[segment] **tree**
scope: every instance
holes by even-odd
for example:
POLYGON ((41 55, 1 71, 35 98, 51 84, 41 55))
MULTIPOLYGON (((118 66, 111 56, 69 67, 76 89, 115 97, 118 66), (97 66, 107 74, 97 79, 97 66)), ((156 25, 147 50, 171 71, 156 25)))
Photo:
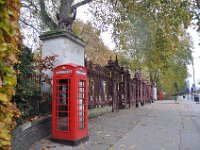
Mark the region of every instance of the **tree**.
POLYGON ((10 144, 11 136, 11 132, 16 125, 15 118, 15 117, 19 117, 20 114, 18 110, 15 105, 11 101, 11 99, 15 92, 14 89, 15 84, 16 86, 16 72, 13 68, 14 65, 18 62, 17 57, 19 51, 18 50, 18 46, 19 48, 21 42, 20 37, 18 22, 19 14, 19 1, 17 0, 14 1, 10 0, 0 0, 0 18, 1 22, 0 29, 0 50, 1 48, 0 55, 0 130, 0 149, 3 150, 7 150, 11 149, 10 144))
POLYGON ((34 73, 34 68, 35 70, 34 63, 34 54, 31 49, 23 45, 22 47, 21 45, 19 59, 20 63, 16 66, 16 68, 19 72, 19 75, 22 76, 27 74, 31 74, 34 73))
POLYGON ((126 67, 129 66, 129 59, 125 56, 124 55, 119 53, 118 56, 119 56, 119 60, 120 66, 126 67))
POLYGON ((73 30, 75 34, 82 38, 86 44, 85 51, 85 55, 86 59, 91 61, 95 64, 106 65, 111 56, 113 59, 115 56, 114 52, 113 52, 104 44, 102 40, 99 36, 99 34, 98 30, 94 28, 90 22, 84 23, 80 21, 77 20, 74 24, 73 26, 73 30))
MULTIPOLYGON (((21 2, 23 7, 26 8, 27 8, 34 14, 41 18, 42 24, 43 25, 44 25, 49 29, 52 31, 56 30, 71 29, 68 27, 70 27, 74 20, 76 16, 76 9, 81 6, 86 4, 92 2, 92 0, 84 0, 77 3, 75 3, 75 0, 58 0, 60 1, 54 0, 38 0, 34 1, 30 0, 22 0, 21 2)), ((21 19, 21 21, 27 25, 29 25, 26 20, 21 19)), ((33 27, 34 26, 30 24, 30 26, 31 26, 33 27)))
POLYGON ((22 6, 19 20, 20 24, 20 29, 21 33, 23 36, 24 43, 30 47, 35 50, 39 47, 39 35, 40 35, 45 32, 50 31, 71 29, 71 24, 66 27, 65 22, 68 22, 68 20, 73 21, 76 16, 75 11, 76 13, 77 8, 83 5, 92 1, 93 0, 86 0, 80 1, 74 5, 75 1, 76 0, 20 0, 22 6))
POLYGON ((198 0, 193 0, 195 1, 191 1, 193 2, 193 6, 194 18, 197 22, 197 30, 200 34, 200 1, 198 0))
MULTIPOLYGON (((16 89, 16 93, 14 97, 14 99, 17 105, 17 109, 18 107, 22 113, 21 117, 25 117, 31 114, 31 113, 35 113, 33 111, 34 108, 32 107, 36 107, 38 106, 33 106, 32 102, 30 100, 30 96, 36 95, 36 93, 39 93, 39 87, 34 80, 31 80, 31 77, 35 76, 34 75, 35 68, 34 63, 34 55, 32 52, 32 50, 25 46, 23 46, 20 48, 20 52, 19 59, 20 63, 14 67, 19 71, 19 74, 17 76, 17 84, 15 88, 16 89)), ((22 119, 20 119, 16 121, 20 121, 22 119)))
MULTIPOLYGON (((188 59, 191 59, 191 42, 185 47, 181 47, 181 45, 184 45, 182 38, 186 35, 185 30, 189 25, 192 18, 192 13, 188 11, 192 4, 187 0, 183 1, 165 1, 161 0, 143 1, 117 1, 117 3, 109 3, 109 7, 113 9, 107 9, 110 13, 100 11, 101 7, 99 7, 98 3, 95 4, 98 11, 92 11, 96 15, 98 19, 96 24, 100 26, 99 20, 108 26, 111 22, 113 26, 113 35, 115 42, 117 46, 117 50, 121 52, 125 55, 130 59, 130 67, 134 70, 141 68, 147 71, 149 75, 151 82, 159 83, 159 88, 166 88, 161 83, 164 77, 168 77, 163 75, 169 72, 175 75, 174 68, 178 67, 178 66, 175 60, 182 61, 183 66, 188 63, 188 59), (110 18, 112 18, 110 23, 109 20, 110 18), (115 13, 111 13, 113 10, 115 13), (181 57, 184 55, 184 59, 181 57)), ((180 73, 185 71, 187 75, 186 67, 180 67, 180 73)), ((180 82, 184 81, 184 78, 180 77, 180 82)), ((183 75, 185 78, 187 77, 183 75)))

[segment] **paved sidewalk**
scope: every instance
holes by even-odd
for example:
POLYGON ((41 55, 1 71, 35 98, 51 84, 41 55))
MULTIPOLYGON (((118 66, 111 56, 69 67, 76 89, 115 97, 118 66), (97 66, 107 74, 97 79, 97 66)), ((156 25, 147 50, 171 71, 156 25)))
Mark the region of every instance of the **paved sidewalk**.
POLYGON ((138 125, 133 128, 124 138, 119 140, 118 142, 114 144, 113 149, 116 150, 126 149, 143 150, 200 150, 200 105, 190 101, 183 99, 178 98, 180 103, 176 104, 172 101, 160 101, 155 103, 154 105, 146 106, 150 108, 148 114, 149 115, 144 116, 138 125))
POLYGON ((121 110, 117 113, 109 113, 100 117, 94 118, 89 120, 89 134, 90 140, 87 142, 76 147, 72 147, 64 145, 51 142, 48 137, 39 141, 32 145, 31 150, 80 150, 84 149, 89 150, 126 150, 130 149, 137 150, 200 150, 200 105, 190 101, 181 99, 179 98, 179 103, 174 103, 174 100, 164 101, 158 101, 152 104, 147 104, 143 107, 131 110, 129 109, 121 110))

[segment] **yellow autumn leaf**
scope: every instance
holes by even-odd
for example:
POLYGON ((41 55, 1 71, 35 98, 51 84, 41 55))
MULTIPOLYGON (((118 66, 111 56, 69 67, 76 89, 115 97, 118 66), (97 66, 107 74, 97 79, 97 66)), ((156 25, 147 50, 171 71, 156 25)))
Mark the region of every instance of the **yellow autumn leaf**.
POLYGON ((1 77, 0 78, 0 89, 2 86, 2 82, 3 84, 1 77))
POLYGON ((11 135, 9 133, 8 135, 8 130, 6 128, 2 128, 4 129, 1 129, 0 134, 1 132, 1 138, 5 140, 10 140, 11 139, 11 135))
POLYGON ((0 143, 4 146, 5 145, 10 145, 10 141, 8 140, 4 140, 0 143))
MULTIPOLYGON (((0 50, 2 52, 6 51, 7 49, 6 47, 7 47, 6 44, 4 43, 0 45, 0 50)), ((2 39, 1 40, 3 41, 2 39)), ((2 37, 1 37, 2 38, 2 37)))
POLYGON ((120 148, 125 148, 126 146, 122 144, 121 146, 120 144, 120 148))
POLYGON ((4 0, 0 0, 0 4, 4 4, 6 2, 4 0))
POLYGON ((17 63, 17 59, 18 47, 20 43, 20 38, 18 22, 19 12, 19 0, 11 1, 13 2, 6 0, 0 0, 0 7, 3 9, 0 9, 1 18, 0 27, 0 50, 1 70, 4 74, 1 74, 0 83, 0 109, 3 113, 0 113, 0 150, 11 150, 11 145, 10 141, 11 137, 11 132, 16 124, 15 120, 13 118, 14 115, 20 115, 19 111, 17 110, 16 106, 11 103, 11 98, 14 93, 14 87, 16 83, 16 74, 14 69, 13 68, 13 64, 17 63), (5 86, 2 85, 5 84, 5 86))
POLYGON ((4 122, 0 122, 0 127, 1 129, 5 128, 5 123, 4 122))
POLYGON ((0 100, 4 102, 8 102, 9 100, 6 94, 0 93, 0 100))
POLYGON ((114 150, 114 148, 112 144, 108 149, 109 150, 114 150))

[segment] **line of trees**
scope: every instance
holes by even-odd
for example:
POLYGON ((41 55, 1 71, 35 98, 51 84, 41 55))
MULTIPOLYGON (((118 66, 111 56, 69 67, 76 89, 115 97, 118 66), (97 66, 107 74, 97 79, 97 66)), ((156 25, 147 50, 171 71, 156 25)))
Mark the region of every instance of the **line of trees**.
MULTIPOLYGON (((109 28, 112 28, 112 37, 115 43, 116 52, 127 59, 129 67, 133 70, 141 68, 144 70, 144 74, 148 77, 152 83, 157 83, 158 87, 168 93, 172 94, 175 90, 172 83, 177 82, 179 86, 179 89, 184 89, 186 85, 185 80, 188 76, 187 69, 187 64, 191 63, 191 54, 192 44, 190 36, 186 31, 192 20, 197 19, 198 21, 197 25, 199 28, 199 1, 195 0, 191 1, 187 0, 153 0, 149 1, 137 0, 100 0, 102 1, 86 0, 79 1, 71 0, 59 0, 61 1, 53 0, 22 0, 21 2, 23 7, 22 11, 30 12, 29 13, 30 18, 27 19, 27 15, 21 15, 20 21, 21 19, 22 26, 26 25, 33 26, 27 23, 30 19, 34 21, 36 29, 33 28, 33 30, 40 33, 44 31, 61 29, 59 27, 59 22, 70 18, 74 9, 79 9, 79 7, 89 3, 91 10, 90 11, 93 15, 93 21, 86 25, 95 27, 97 36, 109 28), (172 78, 175 76, 180 78, 172 78), (65 16, 62 14, 68 14, 65 16)), ((100 45, 96 50, 88 48, 86 53, 90 54, 93 59, 97 53, 94 52, 101 47, 100 45)))
POLYGON ((105 11, 100 11, 99 2, 93 3, 94 7, 98 9, 92 12, 97 15, 94 17, 96 25, 102 26, 101 22, 103 22, 103 27, 111 25, 113 26, 113 37, 114 37, 118 52, 125 56, 129 63, 128 65, 134 70, 141 68, 146 76, 150 79, 151 83, 156 83, 159 89, 171 94, 175 93, 174 82, 178 83, 179 89, 181 93, 186 88, 186 84, 185 80, 188 76, 187 68, 186 65, 190 64, 192 59, 191 52, 192 54, 192 43, 190 35, 186 31, 194 17, 197 13, 191 10, 193 9, 196 3, 187 0, 179 1, 158 0, 144 1, 131 1, 127 0, 122 2, 118 1, 108 3, 107 8, 112 8, 107 10, 106 15, 105 11))

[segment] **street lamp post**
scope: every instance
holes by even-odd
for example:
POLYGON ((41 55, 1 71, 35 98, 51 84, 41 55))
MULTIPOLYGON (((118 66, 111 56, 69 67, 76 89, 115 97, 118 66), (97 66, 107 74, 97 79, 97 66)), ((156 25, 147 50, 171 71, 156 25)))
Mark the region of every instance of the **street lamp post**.
POLYGON ((192 64, 193 72, 193 78, 194 88, 195 86, 195 71, 194 64, 194 60, 192 60, 192 64))
POLYGON ((177 102, 177 98, 178 86, 177 82, 174 83, 175 90, 176 94, 175 92, 175 102, 177 102))

